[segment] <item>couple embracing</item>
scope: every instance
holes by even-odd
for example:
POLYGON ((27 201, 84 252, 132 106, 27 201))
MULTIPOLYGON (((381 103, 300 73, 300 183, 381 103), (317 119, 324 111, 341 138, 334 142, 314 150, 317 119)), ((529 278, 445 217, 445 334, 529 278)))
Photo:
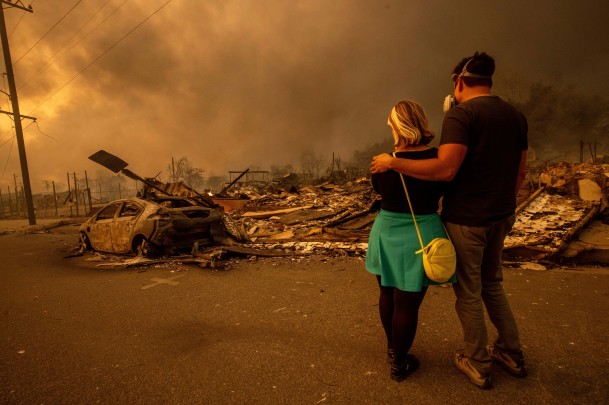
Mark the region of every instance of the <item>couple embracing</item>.
POLYGON ((491 94, 492 78, 495 68, 494 59, 487 54, 477 52, 472 56, 462 59, 452 71, 453 95, 447 97, 439 148, 427 146, 433 138, 424 112, 418 102, 402 101, 393 107, 388 120, 394 141, 395 153, 374 156, 371 167, 373 188, 382 196, 381 209, 371 230, 365 268, 376 277, 380 288, 379 305, 380 317, 387 339, 387 355, 391 365, 391 379, 402 381, 419 367, 419 360, 410 351, 416 333, 419 309, 429 285, 436 284, 424 274, 421 255, 414 253, 421 248, 413 222, 414 214, 424 245, 437 237, 450 237, 457 254, 457 269, 454 277, 448 281, 453 287, 456 298, 455 308, 463 329, 464 346, 453 355, 454 364, 477 386, 484 389, 492 388, 489 371, 493 360, 517 378, 527 376, 517 326, 502 286, 501 256, 504 240, 514 224, 517 192, 524 178, 527 147, 527 123, 525 117, 507 102, 491 94), (497 331, 497 338, 488 345, 484 307, 497 331), (399 175, 402 174, 410 197, 412 213, 399 175), (440 196, 442 200, 441 218, 438 214, 440 196))

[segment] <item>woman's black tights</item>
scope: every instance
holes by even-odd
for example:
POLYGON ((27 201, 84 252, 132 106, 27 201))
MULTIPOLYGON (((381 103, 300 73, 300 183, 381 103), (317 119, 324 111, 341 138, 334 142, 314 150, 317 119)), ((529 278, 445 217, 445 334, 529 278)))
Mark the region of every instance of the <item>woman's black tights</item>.
POLYGON ((402 291, 397 288, 381 286, 380 276, 376 276, 380 288, 379 305, 380 318, 387 337, 387 347, 394 350, 396 359, 400 360, 404 358, 410 349, 415 337, 418 323, 418 313, 419 309, 427 290, 426 286, 419 292, 414 292, 402 291))

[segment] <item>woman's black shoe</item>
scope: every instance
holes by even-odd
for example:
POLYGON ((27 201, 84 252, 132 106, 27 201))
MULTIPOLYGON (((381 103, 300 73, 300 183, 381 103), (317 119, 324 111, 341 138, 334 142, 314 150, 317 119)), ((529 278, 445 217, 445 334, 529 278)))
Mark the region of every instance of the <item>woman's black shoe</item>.
POLYGON ((388 363, 393 363, 393 361, 395 357, 395 350, 391 348, 389 349, 387 349, 387 359, 388 363))
POLYGON ((400 382, 404 380, 413 372, 419 367, 419 361, 415 356, 411 354, 407 354, 403 361, 399 362, 399 360, 394 358, 391 367, 391 378, 396 381, 400 382))

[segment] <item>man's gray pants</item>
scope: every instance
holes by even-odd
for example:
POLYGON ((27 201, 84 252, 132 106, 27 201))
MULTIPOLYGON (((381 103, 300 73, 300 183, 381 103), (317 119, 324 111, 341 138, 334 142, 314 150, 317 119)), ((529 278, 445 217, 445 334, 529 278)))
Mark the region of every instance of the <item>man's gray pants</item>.
POLYGON ((485 306, 491 321, 497 330, 498 336, 494 344, 500 350, 510 353, 517 353, 521 351, 518 329, 502 285, 503 278, 501 261, 504 239, 511 230, 515 220, 515 214, 508 218, 485 226, 466 226, 445 222, 447 232, 455 247, 457 255, 457 283, 452 285, 457 299, 455 307, 464 332, 464 354, 480 372, 487 373, 492 361, 486 349, 488 339, 484 311, 485 306))

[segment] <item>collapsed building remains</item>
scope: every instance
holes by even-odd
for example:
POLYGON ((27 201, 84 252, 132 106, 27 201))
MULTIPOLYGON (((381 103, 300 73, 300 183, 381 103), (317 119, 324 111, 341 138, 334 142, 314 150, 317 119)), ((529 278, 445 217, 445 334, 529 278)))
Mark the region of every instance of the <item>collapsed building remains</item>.
MULTIPOLYGON (((235 186, 233 193, 249 197, 242 209, 227 211, 224 222, 233 238, 232 245, 258 250, 299 253, 326 253, 364 255, 367 247, 367 236, 376 214, 375 195, 367 178, 339 185, 329 183, 288 191, 271 187, 257 188, 235 186)), ((591 261, 609 263, 609 245, 607 241, 598 243, 585 242, 577 238, 585 228, 602 226, 608 210, 607 200, 609 179, 609 164, 572 163, 562 162, 530 173, 521 194, 514 228, 506 240, 504 252, 507 260, 555 261, 576 260, 584 252, 591 261), (597 255, 590 255, 595 250, 597 255)))
MULTIPOLYGON (((314 254, 364 256, 367 248, 368 235, 380 204, 368 178, 342 182, 327 182, 312 186, 283 188, 272 182, 237 182, 247 171, 236 178, 216 196, 203 195, 181 183, 164 184, 152 179, 143 179, 127 170, 125 162, 101 150, 94 159, 114 171, 128 172, 130 177, 141 179, 145 185, 142 198, 157 193, 193 198, 202 205, 223 211, 224 235, 214 237, 214 246, 202 249, 197 246, 193 248, 193 260, 205 267, 229 253, 253 256, 289 256, 314 254)), ((533 261, 558 261, 582 259, 593 262, 609 263, 609 239, 582 238, 587 228, 604 231, 609 227, 605 224, 608 212, 609 164, 562 162, 535 170, 530 170, 519 194, 516 222, 505 242, 504 256, 510 260, 533 261)))

